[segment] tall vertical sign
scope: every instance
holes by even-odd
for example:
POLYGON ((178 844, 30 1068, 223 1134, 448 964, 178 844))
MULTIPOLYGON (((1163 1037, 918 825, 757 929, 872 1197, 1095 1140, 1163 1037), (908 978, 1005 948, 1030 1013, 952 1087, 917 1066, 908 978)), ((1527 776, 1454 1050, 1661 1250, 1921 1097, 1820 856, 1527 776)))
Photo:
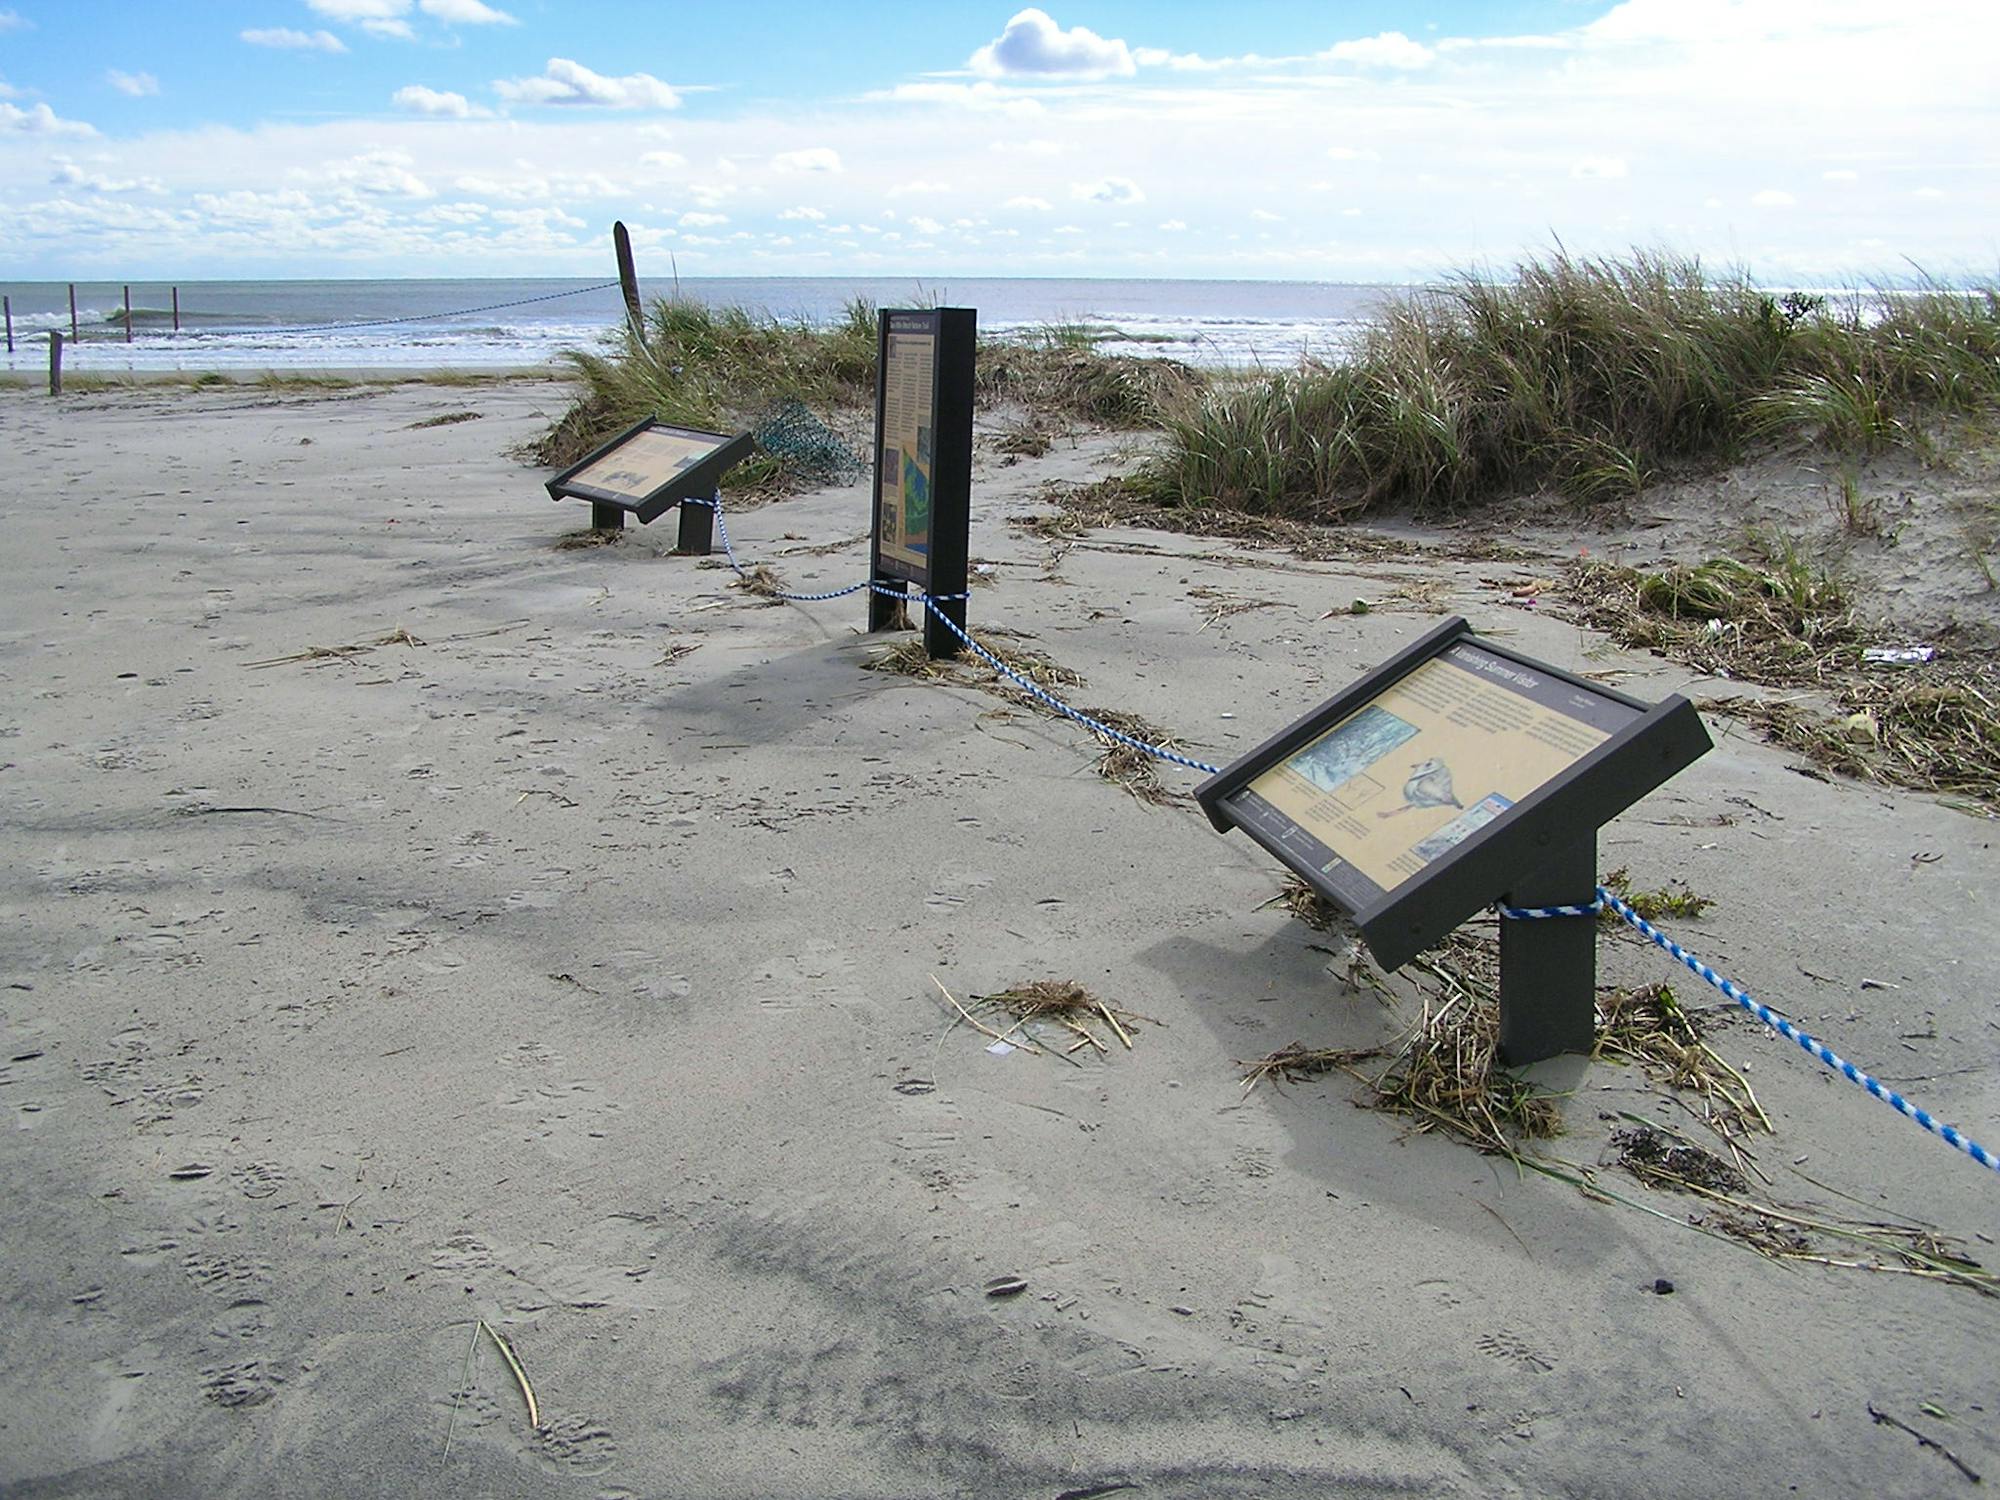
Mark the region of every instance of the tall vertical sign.
POLYGON ((945 620, 964 628, 967 579, 976 311, 966 307, 883 311, 879 313, 875 464, 869 629, 888 629, 898 619, 902 597, 911 586, 932 598, 926 607, 925 643, 933 659, 957 654, 962 644, 945 620))

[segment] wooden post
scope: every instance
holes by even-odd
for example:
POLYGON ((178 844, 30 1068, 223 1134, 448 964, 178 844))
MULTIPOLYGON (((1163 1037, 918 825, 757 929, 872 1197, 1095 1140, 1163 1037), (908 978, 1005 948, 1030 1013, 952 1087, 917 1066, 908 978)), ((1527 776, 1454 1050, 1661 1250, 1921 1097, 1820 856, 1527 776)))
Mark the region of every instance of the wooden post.
POLYGON ((129 284, 124 286, 124 310, 125 340, 129 345, 133 339, 130 289, 129 284))
POLYGON ((50 330, 49 392, 50 396, 60 396, 62 388, 61 373, 63 339, 59 330, 50 330))
POLYGON ((614 246, 621 289, 628 313, 628 325, 635 337, 643 338, 644 328, 637 277, 628 232, 621 220, 613 225, 614 246))
POLYGON ((78 337, 76 301, 75 288, 73 282, 68 285, 70 315, 72 325, 71 338, 74 343, 78 337))
POLYGON ((11 299, 6 297, 0 297, 0 308, 4 308, 5 324, 5 332, 7 351, 10 355, 14 352, 14 341, 11 320, 11 299))
POLYGON ((178 287, 174 286, 172 290, 172 304, 173 330, 177 335, 180 330, 180 319, 178 297, 178 287))

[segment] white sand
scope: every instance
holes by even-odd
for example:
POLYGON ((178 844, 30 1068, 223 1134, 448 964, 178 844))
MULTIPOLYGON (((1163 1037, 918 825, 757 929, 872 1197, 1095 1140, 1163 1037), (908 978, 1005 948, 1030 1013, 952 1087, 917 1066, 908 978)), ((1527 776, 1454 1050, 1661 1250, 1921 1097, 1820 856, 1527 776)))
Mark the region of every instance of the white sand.
MULTIPOLYGON (((563 409, 556 385, 278 396, 243 390, 0 397, 7 456, 0 710, 0 1097, 8 1122, 0 1267, 0 1489, 11 1495, 1053 1496, 1127 1480, 1133 1495, 1955 1495, 1968 1481, 1867 1404, 1933 1435, 1977 1471, 1997 1469, 1996 1303, 1947 1284, 1771 1261, 1683 1226, 1696 1203, 1605 1178, 1668 1219, 1605 1204, 1369 1110, 1345 1077, 1244 1096, 1234 1062, 1282 1045, 1386 1042, 1408 1019, 1349 989, 1325 938, 1266 906, 1280 872, 1243 836, 1217 837, 1189 805, 1149 809, 1093 775, 1085 736, 974 691, 864 672, 863 603, 767 608, 671 548, 671 517, 616 549, 552 550, 586 515, 501 454, 563 409), (1162 1022, 1101 1063, 992 1055, 948 1013, 931 976, 960 996, 1065 976, 1162 1022), (509 1335, 541 1400, 541 1436, 493 1346, 472 1343, 473 1392, 453 1410, 475 1317, 509 1335), (256 661, 403 629, 424 644, 257 669, 256 661), (1000 1273, 1030 1282, 1006 1302, 981 1292, 1000 1273)), ((1726 974, 1999 1147, 1993 827, 1920 795, 1808 778, 1742 727, 1715 720, 1717 751, 1605 830, 1600 861, 1651 887, 1677 876, 1720 904, 1674 929, 1726 974)), ((1046 548, 1006 525, 1049 479, 1101 473, 1120 442, 1099 437, 1012 465, 981 448, 973 552, 1000 565, 970 608, 1088 677, 1080 702, 1141 712, 1214 761, 1238 754, 1450 611, 1645 696, 1715 687, 1508 602, 1509 584, 1554 566, 1425 560, 1326 565, 1159 532, 1097 532, 1045 573, 1046 548), (1211 623, 1203 587, 1274 603, 1211 623)), ((1783 1201, 1932 1222, 1990 1258, 2000 1182, 1748 1021, 1719 1021, 1714 1045, 1752 1078, 1780 1133, 1757 1149, 1783 1201)), ((805 589, 849 583, 866 564, 859 485, 741 513, 740 548, 805 589)), ((1687 1119, 1631 1070, 1567 1059, 1539 1072, 1575 1095, 1554 1155, 1595 1164, 1617 1108, 1687 1119)), ((1604 976, 1720 1001, 1647 948, 1605 939, 1604 976)), ((1699 548, 1716 532, 1682 490, 1671 532, 1699 548)), ((1524 529, 1559 559, 1578 542, 1542 520, 1524 529)))

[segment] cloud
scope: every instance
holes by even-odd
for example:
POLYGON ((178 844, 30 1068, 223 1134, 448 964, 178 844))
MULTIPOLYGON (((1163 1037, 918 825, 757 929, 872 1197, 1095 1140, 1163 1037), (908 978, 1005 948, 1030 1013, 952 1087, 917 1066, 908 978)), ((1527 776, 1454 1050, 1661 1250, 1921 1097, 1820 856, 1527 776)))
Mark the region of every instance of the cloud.
POLYGON ((782 210, 777 216, 780 220, 820 222, 825 220, 827 216, 823 210, 807 206, 798 206, 782 210))
POLYGON ((1420 69, 1433 61, 1435 56, 1432 50, 1412 40, 1399 31, 1388 31, 1372 37, 1341 42, 1318 55, 1325 60, 1352 63, 1358 66, 1409 70, 1420 69))
POLYGON ((677 152, 664 150, 643 153, 638 159, 641 165, 670 170, 688 166, 687 158, 677 152))
POLYGON ((419 8, 424 14, 451 24, 479 25, 486 24, 517 25, 519 20, 510 14, 491 7, 478 0, 419 0, 419 8))
POLYGON ((1629 174, 1627 162, 1622 158, 1606 156, 1586 156, 1577 161, 1571 166, 1570 177, 1581 180, 1610 180, 1626 178, 1629 174))
POLYGON ((106 75, 107 81, 120 92, 132 97, 142 97, 160 94, 158 80, 148 72, 129 74, 117 69, 109 69, 106 75))
POLYGON ((770 158, 769 164, 774 171, 791 172, 837 174, 845 170, 837 151, 824 147, 815 147, 777 153, 770 158))
POLYGON ((1052 210, 1052 204, 1045 199, 1031 196, 1017 196, 1007 200, 1004 205, 1005 208, 1041 212, 1048 212, 1052 210))
POLYGON ((1095 182, 1071 184, 1071 197, 1075 199, 1121 205, 1135 204, 1144 201, 1144 194, 1137 184, 1126 178, 1108 177, 1095 182))
POLYGON ((919 179, 893 184, 885 190, 884 196, 892 199, 911 195, 934 196, 951 193, 952 189, 950 184, 941 182, 919 179))
POLYGON ((1371 149, 1339 145, 1327 147, 1325 154, 1329 159, 1340 161, 1365 161, 1372 162, 1381 160, 1379 153, 1371 149))
POLYGON ((317 174, 294 168, 293 176, 313 177, 366 194, 426 199, 435 196, 435 191, 412 170, 414 160, 406 153, 395 150, 379 150, 361 154, 340 162, 329 162, 317 174))
POLYGON ((350 24, 362 24, 391 22, 409 14, 412 0, 306 0, 308 7, 315 12, 333 21, 350 24))
POLYGON ((60 119, 46 103, 38 103, 25 110, 0 101, 0 133, 13 132, 34 135, 93 137, 99 133, 87 123, 60 119))
POLYGON ((317 30, 309 33, 289 28, 247 28, 239 33, 240 39, 251 45, 278 49, 299 50, 315 50, 333 54, 345 53, 349 49, 335 36, 326 30, 317 30))
POLYGON ((1850 183, 1858 180, 1858 173, 1850 169, 1831 169, 1821 173, 1823 180, 1830 182, 1850 183))
POLYGON ((730 223, 728 215, 697 211, 683 213, 676 222, 682 227, 699 228, 714 227, 730 223))
POLYGON ((496 81, 493 87, 502 99, 517 103, 622 109, 678 109, 682 99, 670 86, 649 74, 639 73, 616 78, 600 75, 570 59, 550 58, 542 76, 496 81))
POLYGON ((1188 225, 1183 221, 1176 218, 1161 222, 1157 227, 1159 231, 1175 233, 1187 231, 1188 225))
POLYGON ((429 117, 463 119, 486 115, 491 112, 471 104, 462 94, 436 91, 422 85, 409 85, 397 90, 391 100, 401 110, 429 117))
POLYGON ((1751 201, 1757 207, 1791 207, 1796 205, 1797 199, 1791 194, 1782 190, 1766 189, 1755 194, 1751 201))
POLYGON ((1094 78, 1132 75, 1136 70, 1135 59, 1124 41, 1104 38, 1080 25, 1065 31, 1043 10, 1031 8, 1016 13, 998 38, 975 51, 967 65, 983 77, 1039 77, 1094 78))
POLYGON ((0 10, 0 33, 16 30, 32 29, 33 23, 12 10, 0 10))
POLYGON ((54 168, 49 179, 54 185, 82 187, 97 193, 116 194, 140 191, 157 193, 163 191, 162 184, 155 178, 129 179, 114 179, 88 172, 67 156, 58 155, 52 158, 54 168))
POLYGON ((1252 211, 1251 218, 1264 222, 1284 222, 1283 216, 1267 209, 1259 208, 1252 211))
POLYGON ((901 84, 886 92, 867 95, 869 99, 885 99, 897 102, 943 104, 975 111, 999 112, 1018 117, 1041 115, 1045 110, 1040 101, 1001 89, 991 82, 982 81, 974 84, 935 82, 901 84))

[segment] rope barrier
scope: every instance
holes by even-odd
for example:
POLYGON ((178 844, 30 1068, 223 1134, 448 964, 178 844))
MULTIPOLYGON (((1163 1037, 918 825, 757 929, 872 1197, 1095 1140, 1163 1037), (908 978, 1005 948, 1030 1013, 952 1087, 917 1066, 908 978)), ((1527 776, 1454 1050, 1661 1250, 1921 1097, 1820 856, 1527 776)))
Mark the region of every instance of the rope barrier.
MULTIPOLYGON (((1952 1126, 1939 1121, 1760 1002, 1673 941, 1608 889, 1599 885, 1593 902, 1517 908, 1496 902, 1495 908, 1503 918, 1521 920, 1593 917, 1608 908, 1662 949, 1763 1023, 1910 1120, 1991 1170, 2000 1172, 2000 1158, 1952 1126)), ((1069 705, 1002 661, 941 609, 934 614, 961 643, 1043 705, 1097 733, 1153 757, 1210 775, 1218 774, 1220 768, 1135 738, 1069 705)), ((919 589, 909 594, 870 579, 837 590, 806 594, 773 590, 770 596, 795 602, 816 602, 844 597, 866 588, 891 597, 915 598, 928 609, 932 604, 967 598, 965 594, 933 595, 919 589)), ((750 576, 734 552, 718 490, 712 501, 696 501, 712 507, 729 564, 741 578, 750 576)))
POLYGON ((1521 908, 1500 905, 1496 908, 1504 919, 1536 919, 1587 915, 1607 908, 1614 911, 1638 932, 1764 1024, 1910 1120, 1989 1169, 2000 1172, 2000 1158, 1947 1123, 1939 1121, 1790 1022, 1680 946, 1608 889, 1599 885, 1596 890, 1597 900, 1590 904, 1521 908))
POLYGON ((276 334, 318 333, 382 327, 471 316, 620 288, 621 283, 615 281, 452 311, 317 325, 282 325, 209 331, 214 337, 239 337, 276 334))
MULTIPOLYGON (((837 590, 820 593, 798 593, 770 589, 767 596, 794 602, 822 602, 868 589, 888 597, 915 599, 965 645, 994 669, 1051 710, 1082 725, 1094 732, 1158 759, 1211 775, 1218 773, 1219 768, 1138 739, 1071 706, 1008 665, 969 634, 943 610, 931 610, 931 605, 968 599, 969 593, 935 594, 919 589, 906 592, 869 579, 837 590)), ((712 500, 691 502, 712 507, 729 566, 741 577, 748 578, 750 574, 734 553, 719 490, 712 500)))

